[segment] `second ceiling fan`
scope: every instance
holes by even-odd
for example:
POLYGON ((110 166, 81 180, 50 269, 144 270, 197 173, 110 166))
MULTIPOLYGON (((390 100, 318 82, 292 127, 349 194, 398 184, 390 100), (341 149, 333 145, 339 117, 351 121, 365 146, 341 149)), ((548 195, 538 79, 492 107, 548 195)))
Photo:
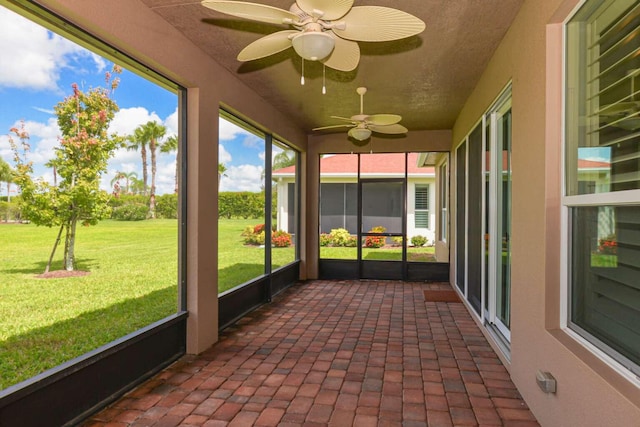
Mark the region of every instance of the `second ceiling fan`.
POLYGON ((294 28, 273 33, 255 41, 244 48, 238 55, 238 61, 251 61, 275 54, 291 47, 305 60, 319 61, 328 67, 341 71, 352 71, 357 67, 360 57, 358 41, 371 42, 381 42, 401 39, 421 33, 425 28, 425 22, 410 14, 393 8, 377 6, 353 6, 354 0, 297 0, 288 10, 266 5, 248 2, 225 0, 203 0, 202 5, 213 10, 230 15, 265 23, 289 25, 294 28))
POLYGON ((355 90, 360 96, 360 114, 354 115, 349 118, 337 116, 330 117, 347 123, 327 126, 312 129, 315 131, 342 127, 352 128, 348 131, 348 135, 358 141, 365 141, 370 137, 372 132, 384 134, 398 135, 407 133, 409 129, 399 124, 403 117, 395 114, 381 114, 367 115, 363 113, 363 99, 364 95, 368 90, 364 87, 360 87, 355 90))

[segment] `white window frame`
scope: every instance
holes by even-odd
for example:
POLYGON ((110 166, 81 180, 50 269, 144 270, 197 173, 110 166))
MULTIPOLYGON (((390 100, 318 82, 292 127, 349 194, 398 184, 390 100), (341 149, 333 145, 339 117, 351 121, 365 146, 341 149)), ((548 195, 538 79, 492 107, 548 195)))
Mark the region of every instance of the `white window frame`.
POLYGON ((566 53, 568 49, 567 34, 567 28, 568 24, 580 9, 591 0, 581 0, 563 22, 562 39, 562 126, 561 130, 562 134, 561 164, 562 170, 560 182, 561 187, 560 226, 561 231, 560 244, 561 255, 560 264, 560 326, 561 330, 623 377, 640 387, 640 367, 627 359, 622 355, 602 342, 596 337, 585 331, 579 326, 571 322, 571 294, 570 267, 571 263, 570 220, 570 210, 573 208, 595 206, 640 206, 640 190, 631 190, 603 193, 575 195, 567 195, 567 144, 566 135, 568 126, 567 121, 567 74, 568 66, 566 53), (632 371, 629 364, 635 365, 632 371))
POLYGON ((424 229, 431 230, 431 225, 430 210, 431 202, 430 198, 432 193, 431 189, 431 185, 427 183, 415 183, 414 186, 414 229, 424 229), (427 203, 427 209, 417 208, 418 200, 418 191, 419 187, 422 190, 426 189, 427 203), (427 222, 426 227, 418 226, 418 213, 425 213, 427 222))

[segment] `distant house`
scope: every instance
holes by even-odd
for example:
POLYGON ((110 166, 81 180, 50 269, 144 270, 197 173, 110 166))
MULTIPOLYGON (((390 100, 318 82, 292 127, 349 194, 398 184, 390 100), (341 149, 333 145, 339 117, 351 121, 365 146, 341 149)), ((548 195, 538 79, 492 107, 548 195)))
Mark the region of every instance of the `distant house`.
MULTIPOLYGON (((352 234, 357 234, 357 214, 358 156, 355 154, 325 155, 320 161, 320 233, 328 233, 335 228, 345 228, 352 234)), ((405 176, 405 158, 403 153, 388 153, 384 154, 361 154, 360 175, 361 180, 380 179, 379 185, 372 186, 364 203, 376 205, 376 215, 363 218, 363 231, 368 231, 371 227, 382 226, 388 230, 398 232, 402 230, 401 217, 397 212, 402 212, 402 195, 397 192, 398 186, 389 185, 390 180, 403 180, 405 176)), ((423 235, 432 243, 435 239, 436 215, 436 181, 435 168, 431 166, 420 166, 425 164, 426 153, 410 153, 408 157, 407 172, 407 236, 423 235)), ((274 170, 272 175, 277 184, 277 227, 286 231, 293 230, 292 218, 287 214, 294 209, 294 188, 295 166, 274 170)))

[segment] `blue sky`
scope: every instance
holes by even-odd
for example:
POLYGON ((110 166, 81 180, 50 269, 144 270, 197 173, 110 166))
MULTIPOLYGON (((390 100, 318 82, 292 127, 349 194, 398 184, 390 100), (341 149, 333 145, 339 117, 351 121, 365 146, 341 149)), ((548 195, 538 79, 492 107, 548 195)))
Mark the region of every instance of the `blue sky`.
MULTIPOLYGON (((13 156, 8 143, 9 129, 24 120, 30 136, 31 152, 29 159, 34 161, 34 174, 52 183, 53 173, 43 165, 52 158, 53 147, 57 146, 60 134, 52 108, 71 92, 71 84, 76 83, 85 89, 104 85, 104 72, 111 69, 112 63, 105 59, 0 6, 0 49, 4 53, 0 71, 0 156, 13 167, 13 156)), ((123 135, 131 134, 136 127, 154 119, 167 127, 167 137, 178 133, 177 95, 125 69, 120 77, 122 82, 113 96, 120 108, 110 127, 110 131, 123 135)), ((220 125, 220 160, 229 168, 220 185, 222 191, 246 190, 256 191, 260 190, 264 156, 264 143, 261 139, 222 119, 220 125)), ((140 153, 121 149, 116 152, 102 180, 102 188, 111 190, 110 182, 117 171, 134 172, 142 179, 140 153)), ((159 154, 158 159, 157 194, 174 192, 175 153, 159 154)), ((2 183, 0 194, 6 195, 6 186, 2 183)))

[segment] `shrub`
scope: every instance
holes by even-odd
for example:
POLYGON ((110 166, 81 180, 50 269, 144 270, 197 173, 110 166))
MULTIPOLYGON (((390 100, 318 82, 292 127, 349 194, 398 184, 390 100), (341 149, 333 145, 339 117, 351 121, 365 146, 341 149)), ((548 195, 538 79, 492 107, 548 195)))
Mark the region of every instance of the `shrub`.
POLYGON ((321 233, 319 237, 319 242, 321 247, 326 247, 330 245, 331 243, 331 237, 329 234, 325 233, 321 233))
POLYGON ((264 231, 265 225, 266 224, 259 224, 255 226, 254 225, 253 232, 254 234, 258 234, 263 231, 264 231))
POLYGON ((17 202, 13 202, 0 201, 0 221, 6 221, 4 222, 13 221, 20 221, 20 213, 21 213, 19 205, 17 202))
POLYGON ((173 219, 177 219, 178 215, 178 194, 164 194, 156 197, 156 214, 157 218, 173 219))
POLYGON ((278 247, 287 247, 291 246, 292 242, 290 234, 284 231, 280 230, 276 231, 272 234, 272 242, 273 246, 278 247))
POLYGON ((332 229, 329 235, 331 242, 331 246, 348 246, 348 243, 351 237, 349 231, 343 228, 336 229, 332 229))
POLYGON ((356 247, 358 244, 357 237, 355 236, 349 236, 345 245, 347 247, 356 247))
MULTIPOLYGON (((367 236, 365 239, 365 246, 369 248, 379 248, 384 246, 386 240, 386 236, 367 236)), ((377 226, 368 231, 371 233, 384 233, 386 230, 386 228, 382 226, 377 226)))
POLYGON ((598 251, 600 254, 613 255, 617 254, 617 240, 615 235, 611 235, 604 238, 599 239, 598 251))
POLYGON ((393 244, 397 246, 401 246, 403 243, 404 238, 401 236, 393 236, 392 239, 393 244))
POLYGON ((241 232, 241 236, 246 237, 250 236, 250 235, 254 234, 254 227, 252 226, 246 226, 242 233, 241 232))
POLYGON ((411 238, 411 242, 413 246, 420 247, 424 245, 427 241, 427 238, 421 235, 417 235, 412 237, 411 238))
POLYGON ((135 221, 144 220, 148 217, 149 209, 147 205, 139 203, 130 203, 117 207, 112 210, 111 218, 115 220, 126 221, 135 221))
POLYGON ((265 243, 265 232, 263 231, 259 233, 253 233, 245 237, 245 241, 244 239, 245 244, 252 245, 264 245, 265 243))

